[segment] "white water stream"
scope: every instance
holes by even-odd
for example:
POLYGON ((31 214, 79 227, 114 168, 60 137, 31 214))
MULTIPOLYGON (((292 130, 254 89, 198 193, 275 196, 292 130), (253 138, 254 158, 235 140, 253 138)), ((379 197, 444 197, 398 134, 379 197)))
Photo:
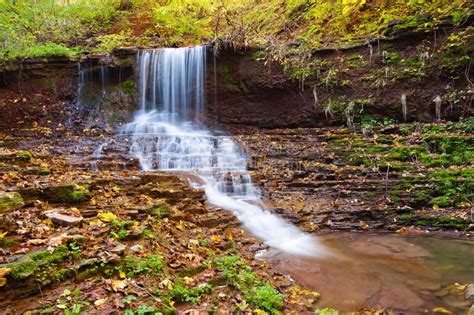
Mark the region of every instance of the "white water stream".
POLYGON ((299 255, 318 257, 326 256, 324 248, 317 240, 278 217, 265 210, 261 205, 259 193, 252 183, 246 167, 247 159, 243 152, 230 137, 213 135, 211 131, 197 123, 204 108, 206 48, 202 46, 190 48, 171 48, 141 51, 138 58, 140 109, 132 122, 124 126, 122 133, 132 139, 130 154, 138 158, 142 169, 146 171, 163 170, 192 172, 203 178, 205 192, 210 203, 234 212, 237 217, 250 232, 270 246, 287 253, 299 255))

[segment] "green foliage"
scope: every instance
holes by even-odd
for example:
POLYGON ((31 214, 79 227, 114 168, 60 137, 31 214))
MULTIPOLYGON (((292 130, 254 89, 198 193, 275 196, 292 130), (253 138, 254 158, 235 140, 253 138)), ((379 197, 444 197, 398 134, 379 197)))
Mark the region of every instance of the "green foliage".
POLYGON ((363 68, 367 66, 368 66, 368 62, 364 60, 364 59, 363 55, 359 54, 354 54, 344 59, 344 63, 351 69, 356 69, 363 68))
POLYGON ((255 286, 250 289, 250 291, 246 292, 244 296, 247 301, 261 309, 265 310, 272 314, 279 314, 279 310, 283 305, 283 299, 281 294, 269 284, 265 282, 265 284, 255 286))
POLYGON ((24 257, 20 261, 7 265, 8 267, 12 269, 10 276, 17 281, 23 281, 28 278, 33 277, 39 284, 47 283, 51 281, 55 281, 58 282, 67 278, 71 275, 70 270, 59 268, 59 265, 69 258, 73 256, 66 244, 55 248, 52 252, 46 251, 42 251, 30 254, 24 257))
POLYGON ((473 32, 474 27, 469 27, 468 29, 452 34, 448 37, 448 41, 440 53, 441 57, 440 62, 441 67, 446 70, 450 72, 454 72, 460 68, 467 65, 471 62, 472 54, 474 53, 474 49, 471 43, 474 37, 473 32))
POLYGON ((111 222, 112 224, 113 230, 109 233, 115 238, 120 239, 124 239, 128 237, 129 235, 129 231, 128 233, 127 227, 131 225, 132 223, 131 221, 127 221, 121 220, 116 219, 111 222))
POLYGON ((177 302, 188 302, 194 304, 198 304, 201 300, 203 295, 210 292, 212 288, 211 284, 206 283, 199 286, 193 288, 189 288, 180 283, 176 283, 170 291, 169 294, 172 299, 177 302))
MULTIPOLYGON (((130 309, 126 309, 123 314, 126 315, 143 315, 147 314, 158 315, 164 314, 163 313, 159 311, 159 310, 152 306, 149 306, 145 304, 141 304, 137 307, 136 311, 134 311, 130 309)), ((125 303, 129 303, 127 302, 125 302, 127 297, 123 299, 125 303)), ((127 296, 130 297, 134 297, 136 300, 136 297, 134 296, 127 296)))
POLYGON ((138 258, 130 255, 125 257, 122 264, 120 268, 125 272, 126 272, 127 276, 131 278, 143 273, 158 274, 162 273, 164 271, 164 267, 163 258, 159 255, 155 254, 151 254, 145 258, 138 258))
POLYGON ((121 47, 125 47, 129 45, 130 43, 129 38, 131 37, 131 33, 130 31, 126 32, 124 31, 119 32, 121 33, 102 35, 97 37, 97 40, 100 42, 94 50, 101 53, 106 53, 111 52, 114 48, 121 47))
POLYGON ((400 62, 401 58, 401 56, 399 52, 393 51, 384 51, 383 54, 383 64, 386 65, 390 65, 397 64, 400 62))
POLYGON ((160 36, 164 37, 169 44, 178 43, 192 43, 199 42, 204 38, 210 38, 212 34, 211 24, 213 15, 217 5, 217 1, 199 0, 192 0, 184 2, 180 0, 170 0, 163 4, 157 5, 153 8, 153 21, 160 36))
POLYGON ((51 56, 51 55, 74 56, 80 51, 79 45, 80 39, 92 34, 112 25, 112 18, 116 11, 117 0, 77 0, 67 5, 53 0, 37 0, 33 5, 28 1, 21 0, 19 1, 5 1, 0 3, 0 59, 9 59, 20 57, 51 56), (67 47, 76 47, 71 49, 67 47))
POLYGON ((80 288, 76 288, 72 293, 69 289, 65 289, 61 295, 56 305, 57 308, 63 310, 63 315, 77 315, 85 313, 90 313, 85 309, 88 309, 90 305, 89 301, 85 301, 81 296, 80 288))
POLYGON ((230 256, 222 256, 215 260, 215 267, 222 272, 228 283, 237 288, 242 292, 247 302, 258 308, 266 311, 272 314, 277 314, 279 309, 283 306, 283 298, 281 294, 268 283, 260 281, 252 271, 251 269, 239 255, 234 255, 230 256))
MULTIPOLYGON (((217 46, 265 48, 266 60, 274 60, 285 64, 288 58, 289 72, 294 78, 305 79, 315 75, 313 61, 308 52, 315 48, 320 48, 322 44, 343 45, 354 43, 363 44, 367 39, 393 32, 409 29, 425 30, 435 28, 450 18, 455 25, 462 25, 473 12, 465 0, 419 2, 393 1, 340 0, 329 2, 322 0, 276 0, 260 1, 244 0, 240 1, 222 0, 171 0, 165 1, 129 0, 131 7, 123 6, 121 0, 77 0, 66 3, 52 0, 37 0, 33 6, 27 0, 0 2, 0 60, 6 60, 18 57, 60 55, 72 57, 82 50, 106 53, 119 46, 132 45, 147 47, 154 44, 167 45, 187 45, 216 40, 217 46)), ((446 52, 448 67, 454 54, 459 55, 455 38, 446 52)), ((358 58, 347 61, 350 67, 366 66, 366 61, 358 58)), ((395 62, 391 57, 386 62, 395 62)))

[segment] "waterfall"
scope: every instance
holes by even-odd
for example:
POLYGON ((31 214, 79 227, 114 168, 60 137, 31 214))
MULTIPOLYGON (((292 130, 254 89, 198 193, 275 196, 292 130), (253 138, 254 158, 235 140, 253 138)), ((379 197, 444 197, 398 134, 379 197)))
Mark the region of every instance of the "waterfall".
POLYGON ((402 112, 404 120, 405 123, 407 119, 407 105, 406 94, 404 93, 402 93, 401 98, 402 112))
POLYGON ((77 87, 76 92, 77 96, 76 101, 76 107, 78 108, 82 107, 82 95, 86 80, 85 75, 86 77, 86 72, 84 68, 82 67, 80 62, 78 62, 77 65, 78 76, 77 83, 77 87))
POLYGON ((202 178, 208 202, 233 212, 236 216, 249 231, 270 246, 285 252, 301 255, 322 257, 325 253, 322 246, 318 244, 317 240, 278 217, 265 210, 259 197, 258 189, 252 184, 251 177, 247 169, 247 157, 235 142, 229 137, 216 135, 206 128, 197 123, 204 110, 206 48, 201 46, 190 48, 171 48, 152 50, 145 50, 139 53, 137 62, 138 72, 140 109, 132 122, 124 126, 122 133, 131 139, 130 154, 138 158, 142 169, 146 171, 179 171, 192 172, 202 178))

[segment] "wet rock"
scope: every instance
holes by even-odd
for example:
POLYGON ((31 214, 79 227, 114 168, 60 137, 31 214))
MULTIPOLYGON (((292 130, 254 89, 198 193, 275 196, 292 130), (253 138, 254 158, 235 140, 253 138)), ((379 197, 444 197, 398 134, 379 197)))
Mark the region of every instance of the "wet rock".
POLYGON ((474 284, 470 284, 468 285, 467 286, 465 292, 465 298, 469 300, 474 300, 474 284))
POLYGON ((75 217, 67 215, 64 215, 57 212, 47 213, 46 215, 52 222, 62 226, 76 226, 80 224, 84 218, 80 217, 75 217))
POLYGON ((110 248, 110 252, 114 254, 121 255, 124 253, 127 248, 127 246, 121 243, 120 243, 111 249, 110 248))
POLYGON ((24 206, 25 204, 22 197, 19 193, 15 192, 0 192, 0 213, 4 213, 16 210, 24 206))

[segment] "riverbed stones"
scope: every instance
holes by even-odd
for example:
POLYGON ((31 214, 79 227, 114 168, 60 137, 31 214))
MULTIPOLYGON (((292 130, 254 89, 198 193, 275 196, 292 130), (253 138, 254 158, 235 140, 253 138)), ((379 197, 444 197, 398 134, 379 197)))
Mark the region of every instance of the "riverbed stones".
POLYGON ((22 197, 19 193, 15 192, 0 192, 0 214, 16 210, 24 206, 25 204, 22 197))

